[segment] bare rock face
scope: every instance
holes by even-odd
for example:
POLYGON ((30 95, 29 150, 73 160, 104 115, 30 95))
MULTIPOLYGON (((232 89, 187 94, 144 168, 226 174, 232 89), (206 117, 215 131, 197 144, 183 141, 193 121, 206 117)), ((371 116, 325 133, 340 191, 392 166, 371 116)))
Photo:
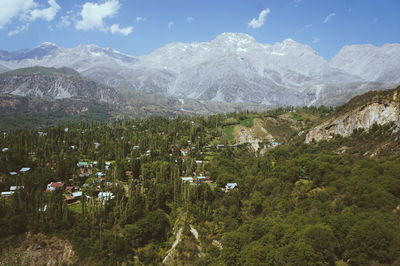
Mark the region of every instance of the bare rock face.
POLYGON ((373 124, 384 125, 392 122, 396 123, 400 123, 400 88, 395 89, 388 95, 374 98, 370 101, 361 105, 338 116, 330 119, 318 126, 308 132, 305 142, 308 143, 312 142, 313 140, 317 142, 319 141, 328 139, 335 135, 340 135, 344 137, 351 135, 355 129, 369 129, 373 124))

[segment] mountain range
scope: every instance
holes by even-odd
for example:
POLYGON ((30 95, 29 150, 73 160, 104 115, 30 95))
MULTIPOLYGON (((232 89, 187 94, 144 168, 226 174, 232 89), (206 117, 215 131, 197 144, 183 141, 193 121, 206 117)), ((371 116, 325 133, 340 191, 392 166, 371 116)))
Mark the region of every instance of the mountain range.
POLYGON ((32 68, 24 68, 10 71, 0 74, 0 93, 24 96, 28 96, 59 99, 70 98, 90 98, 94 100, 111 103, 115 103, 120 101, 120 95, 114 88, 106 86, 82 76, 73 69, 64 67, 60 68, 30 67, 32 68))
POLYGON ((159 116, 174 117, 185 115, 210 115, 218 113, 240 112, 245 110, 254 111, 261 111, 272 108, 264 105, 237 103, 211 102, 169 97, 132 90, 123 93, 110 86, 105 85, 83 76, 72 68, 64 67, 60 68, 35 66, 8 71, 0 74, 0 129, 7 129, 40 127, 63 123, 68 120, 87 121, 105 121, 135 117, 159 116))
POLYGON ((135 57, 121 53, 111 48, 102 48, 95 45, 80 45, 74 48, 62 48, 52 43, 44 43, 34 48, 12 52, 0 51, 0 71, 4 72, 9 70, 35 66, 53 67, 57 68, 66 67, 72 68, 84 76, 124 92, 141 91, 147 93, 206 101, 215 101, 233 103, 247 103, 262 104, 271 106, 282 105, 300 106, 305 105, 337 105, 345 102, 351 97, 372 90, 393 88, 395 84, 400 83, 400 67, 398 63, 400 58, 400 44, 386 44, 380 47, 369 45, 353 45, 343 47, 335 57, 328 62, 309 46, 299 43, 291 39, 287 39, 280 43, 270 44, 259 43, 251 36, 239 33, 223 33, 210 42, 180 43, 171 43, 145 56, 135 57))

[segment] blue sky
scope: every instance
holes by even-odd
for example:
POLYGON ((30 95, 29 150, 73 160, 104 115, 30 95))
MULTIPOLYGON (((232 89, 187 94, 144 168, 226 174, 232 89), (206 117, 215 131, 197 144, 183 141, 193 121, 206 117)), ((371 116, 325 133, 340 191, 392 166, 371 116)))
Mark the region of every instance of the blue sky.
POLYGON ((122 52, 137 56, 146 54, 171 42, 177 41, 188 42, 213 40, 218 34, 225 32, 237 32, 250 34, 262 43, 271 43, 280 42, 287 38, 291 38, 299 42, 310 45, 322 56, 329 59, 337 53, 343 45, 368 43, 379 46, 385 43, 400 43, 400 0, 394 0, 223 0, 16 0, 0 0, 0 49, 11 51, 35 46, 46 41, 53 42, 63 47, 74 47, 80 44, 96 44, 103 47, 111 47, 122 52))

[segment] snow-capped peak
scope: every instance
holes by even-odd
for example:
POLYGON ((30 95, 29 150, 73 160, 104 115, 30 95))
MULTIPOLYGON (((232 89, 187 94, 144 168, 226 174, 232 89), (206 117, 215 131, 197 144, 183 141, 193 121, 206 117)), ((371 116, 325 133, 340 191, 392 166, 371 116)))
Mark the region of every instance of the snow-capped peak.
POLYGON ((382 46, 375 46, 370 44, 358 45, 352 45, 344 46, 334 58, 330 62, 331 66, 342 70, 352 74, 360 76, 369 81, 374 81, 391 82, 396 83, 400 82, 400 78, 398 74, 400 71, 400 67, 399 63, 400 59, 400 44, 385 44, 382 46))
POLYGON ((226 33, 226 32, 217 36, 212 42, 222 42, 226 44, 238 45, 243 44, 257 43, 256 39, 253 37, 247 34, 241 33, 226 33))
POLYGON ((0 59, 0 64, 10 69, 36 65, 52 67, 70 67, 89 77, 109 85, 116 86, 129 84, 134 89, 171 96, 194 98, 202 100, 221 100, 231 102, 248 102, 291 105, 315 104, 319 102, 329 103, 337 100, 326 100, 330 97, 334 99, 345 99, 347 91, 354 96, 352 89, 365 90, 364 81, 393 82, 400 82, 399 74, 400 44, 388 44, 378 47, 367 45, 347 46, 329 63, 315 52, 311 47, 289 38, 274 44, 261 43, 248 34, 238 33, 222 33, 210 42, 183 43, 179 42, 169 44, 149 54, 138 58, 123 54, 111 48, 102 48, 96 45, 80 45, 74 48, 59 48, 51 43, 43 43, 39 49, 28 49, 4 54, 0 59))

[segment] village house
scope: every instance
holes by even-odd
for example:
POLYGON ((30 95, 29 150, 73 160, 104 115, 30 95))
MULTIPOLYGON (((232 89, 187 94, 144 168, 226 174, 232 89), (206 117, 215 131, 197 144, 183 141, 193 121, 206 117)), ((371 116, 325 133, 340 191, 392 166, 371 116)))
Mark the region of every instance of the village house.
POLYGON ((76 200, 81 199, 81 198, 83 194, 81 191, 76 191, 78 192, 73 192, 72 195, 76 200))
POLYGON ((91 167, 89 163, 85 161, 81 161, 77 163, 77 166, 81 168, 87 168, 91 167))
POLYGON ((67 186, 66 185, 65 190, 71 193, 73 192, 74 188, 73 186, 67 186))
POLYGON ((24 186, 10 186, 10 191, 13 191, 20 190, 24 189, 24 186))
POLYGON ((197 183, 203 183, 210 182, 210 179, 208 177, 204 176, 198 176, 194 178, 194 182, 197 183))
POLYGON ((272 147, 276 147, 282 144, 283 143, 277 142, 272 142, 271 145, 272 147))
POLYGON ((102 178, 106 176, 105 173, 99 172, 95 173, 97 174, 98 178, 102 178))
POLYGON ((81 199, 83 194, 82 192, 78 191, 79 192, 74 192, 69 195, 66 195, 65 197, 65 201, 70 204, 71 203, 73 203, 81 199))
POLYGON ((238 187, 237 183, 227 183, 225 187, 225 191, 234 190, 232 189, 237 189, 238 187))
POLYGON ((108 161, 109 162, 105 162, 105 170, 109 170, 112 166, 112 162, 108 161))
POLYGON ((75 202, 75 198, 71 195, 65 195, 65 198, 64 198, 66 202, 70 204, 71 203, 75 202))
POLYGON ((194 183, 192 182, 194 181, 193 177, 181 177, 181 181, 184 182, 194 183))
POLYGON ((113 199, 114 197, 113 193, 109 192, 99 192, 98 197, 98 199, 102 200, 106 200, 113 199))
POLYGON ((48 184, 47 187, 46 191, 48 192, 55 191, 57 189, 63 189, 65 185, 63 182, 52 182, 48 184))
POLYGON ((8 197, 12 195, 13 193, 14 195, 14 191, 4 191, 6 192, 1 192, 1 197, 8 197))

